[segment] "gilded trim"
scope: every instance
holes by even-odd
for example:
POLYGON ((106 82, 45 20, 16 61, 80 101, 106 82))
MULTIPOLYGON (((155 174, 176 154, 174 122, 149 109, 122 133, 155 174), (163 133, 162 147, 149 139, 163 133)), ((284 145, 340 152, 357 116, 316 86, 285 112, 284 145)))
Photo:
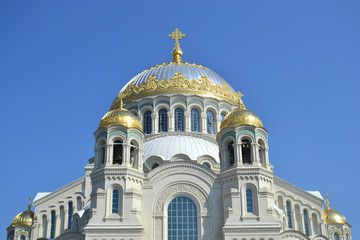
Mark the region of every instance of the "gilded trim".
POLYGON ((118 94, 114 100, 110 110, 114 110, 120 107, 120 98, 126 103, 140 98, 157 95, 164 94, 192 94, 199 95, 207 97, 212 97, 230 102, 234 104, 238 104, 240 97, 243 95, 239 92, 237 93, 233 92, 226 82, 223 82, 222 87, 218 84, 213 84, 206 75, 202 75, 200 79, 197 80, 193 79, 189 80, 180 73, 178 72, 169 80, 163 79, 159 81, 155 75, 151 75, 143 84, 134 86, 134 83, 130 83, 125 90, 118 94))

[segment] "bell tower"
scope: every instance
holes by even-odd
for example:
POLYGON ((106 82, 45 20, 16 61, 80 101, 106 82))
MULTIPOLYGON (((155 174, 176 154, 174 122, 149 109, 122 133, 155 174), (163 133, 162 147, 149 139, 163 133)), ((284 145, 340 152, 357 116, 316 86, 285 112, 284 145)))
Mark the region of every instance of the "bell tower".
POLYGON ((143 228, 141 223, 142 201, 142 186, 144 175, 142 165, 144 136, 140 120, 131 112, 123 108, 122 99, 119 108, 110 111, 103 117, 95 134, 95 153, 94 168, 90 176, 92 184, 91 201, 92 217, 85 229, 86 239, 100 238, 109 239, 119 234, 123 236, 127 236, 132 239, 141 239, 143 228))
POLYGON ((222 191, 224 214, 224 224, 223 231, 224 239, 232 239, 240 236, 246 238, 255 237, 263 237, 267 239, 270 237, 275 240, 280 239, 279 235, 281 228, 274 216, 275 211, 274 207, 273 184, 273 166, 269 164, 268 155, 268 133, 263 127, 261 120, 256 114, 246 109, 240 97, 237 108, 229 113, 223 120, 220 127, 220 131, 217 136, 217 141, 219 145, 221 154, 220 158, 222 191))

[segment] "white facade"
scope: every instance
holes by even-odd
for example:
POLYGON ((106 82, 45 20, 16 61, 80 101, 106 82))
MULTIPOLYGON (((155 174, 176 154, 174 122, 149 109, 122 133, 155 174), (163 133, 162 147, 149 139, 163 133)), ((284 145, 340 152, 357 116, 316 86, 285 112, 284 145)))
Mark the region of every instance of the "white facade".
MULTIPOLYGON (((51 193, 39 193, 34 201, 35 209, 32 230, 27 240, 56 238, 57 239, 115 240, 202 239, 250 240, 311 239, 338 239, 351 239, 350 225, 336 223, 326 224, 323 211, 324 199, 318 191, 307 192, 275 176, 269 158, 268 133, 264 128, 243 124, 233 127, 220 128, 222 117, 238 107, 234 103, 215 97, 186 93, 167 93, 143 97, 126 103, 123 107, 137 115, 144 126, 144 115, 146 111, 151 111, 151 132, 147 134, 138 129, 116 124, 105 128, 98 129, 95 133, 95 155, 85 167, 85 176, 51 193), (172 238, 170 227, 180 228, 193 237, 181 238, 172 238), (160 132, 159 113, 161 109, 166 109, 167 131, 160 132), (194 131, 192 115, 192 109, 197 109, 199 116, 198 130, 194 131), (176 109, 181 109, 183 114, 181 129, 176 129, 176 109), (170 217, 170 206, 179 206, 181 201, 187 207, 187 211, 175 210, 170 217), (179 223, 180 213, 188 217, 188 222, 179 223), (214 114, 214 120, 209 124, 208 109, 214 114), (121 153, 120 161, 115 163, 116 152, 121 153), (214 133, 208 133, 208 127, 214 127, 214 133), (179 201, 178 205, 172 202, 177 196, 179 201)), ((179 69, 190 78, 192 69, 186 65, 179 69)), ((143 84, 147 79, 137 75, 138 84, 143 84)), ((207 77, 216 84, 214 78, 220 79, 215 75, 207 77)), ((160 73, 152 70, 155 75, 160 73)))

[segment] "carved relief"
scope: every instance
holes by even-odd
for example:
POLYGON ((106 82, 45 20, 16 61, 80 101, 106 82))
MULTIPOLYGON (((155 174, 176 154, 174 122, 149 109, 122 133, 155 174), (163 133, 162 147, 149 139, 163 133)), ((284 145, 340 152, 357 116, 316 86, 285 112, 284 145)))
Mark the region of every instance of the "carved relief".
POLYGON ((206 75, 202 75, 200 79, 197 80, 193 79, 189 80, 180 73, 175 73, 175 76, 169 80, 163 79, 159 81, 155 75, 151 75, 142 85, 134 85, 134 83, 130 83, 124 91, 118 94, 109 110, 113 110, 119 107, 121 97, 126 102, 133 99, 150 95, 153 95, 160 91, 163 93, 166 93, 166 91, 172 91, 176 90, 180 92, 192 92, 190 91, 204 92, 208 94, 212 94, 220 96, 231 102, 236 103, 238 102, 239 98, 243 94, 239 93, 234 93, 228 85, 224 81, 221 86, 218 84, 213 84, 206 75))
MULTIPOLYGON (((195 196, 198 201, 201 207, 202 208, 207 210, 208 212, 209 208, 209 204, 205 195, 197 188, 188 184, 178 184, 167 187, 162 193, 161 193, 156 203, 155 207, 155 211, 160 212, 162 212, 165 201, 168 200, 168 197, 176 193, 190 193, 188 194, 195 196)), ((198 210, 201 211, 201 209, 198 210)))

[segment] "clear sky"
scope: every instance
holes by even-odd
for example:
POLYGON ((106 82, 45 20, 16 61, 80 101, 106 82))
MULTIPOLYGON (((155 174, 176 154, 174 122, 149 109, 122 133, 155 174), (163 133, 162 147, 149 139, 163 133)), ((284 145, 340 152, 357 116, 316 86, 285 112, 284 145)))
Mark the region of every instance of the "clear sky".
POLYGON ((360 239, 360 224, 359 213, 360 185, 359 128, 360 110, 359 82, 360 70, 360 1, 309 0, 293 1, 116 1, 69 0, 59 1, 24 1, 2 0, 0 4, 0 100, 2 135, 0 139, 0 159, 2 164, 0 178, 2 215, 0 219, 0 238, 6 238, 6 228, 16 214, 27 209, 28 197, 40 192, 53 191, 82 176, 85 164, 94 154, 94 132, 116 95, 130 79, 148 67, 173 60, 170 54, 174 43, 168 36, 176 26, 187 35, 180 43, 184 52, 183 60, 203 65, 217 72, 235 88, 244 94, 243 100, 247 108, 258 114, 269 133, 270 157, 276 175, 305 190, 320 190, 323 196, 329 194, 331 207, 343 213, 353 228, 353 239, 360 239))

